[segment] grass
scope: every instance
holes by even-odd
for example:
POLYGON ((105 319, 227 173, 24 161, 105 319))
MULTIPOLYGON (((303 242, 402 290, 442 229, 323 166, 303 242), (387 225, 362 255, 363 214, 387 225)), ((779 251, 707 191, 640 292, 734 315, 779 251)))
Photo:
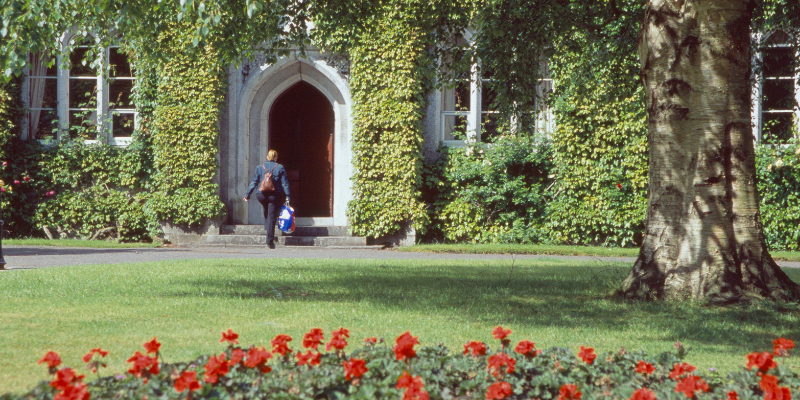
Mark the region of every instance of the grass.
MULTIPOLYGON (((465 254, 516 254, 541 255, 586 256, 625 257, 637 257, 639 253, 639 248, 598 247, 588 246, 553 245, 496 244, 423 244, 406 247, 402 247, 398 250, 412 252, 452 253, 465 254)), ((800 252, 786 251, 772 251, 771 253, 774 259, 780 261, 800 261, 800 252)))
MULTIPOLYGON (((496 347, 489 331, 498 324, 513 329, 512 340, 532 339, 539 348, 593 346, 599 354, 620 349, 644 350, 653 355, 672 350, 675 340, 693 349, 687 360, 702 370, 714 366, 724 373, 744 365, 747 352, 771 350, 771 341, 780 336, 800 341, 800 307, 793 305, 758 304, 747 307, 718 308, 686 303, 644 303, 623 301, 609 296, 629 267, 628 263, 580 262, 551 259, 474 261, 436 260, 380 260, 250 259, 246 260, 191 260, 130 264, 96 265, 30 270, 11 270, 0 273, 0 342, 0 393, 26 391, 36 382, 46 378, 45 368, 35 363, 48 349, 59 352, 66 365, 84 371, 80 357, 96 346, 110 351, 108 374, 126 371, 126 359, 155 335, 161 341, 165 361, 172 362, 221 351, 220 332, 231 328, 241 335, 241 344, 267 345, 277 333, 288 333, 295 339, 290 346, 297 349, 303 333, 314 327, 322 327, 328 340, 331 331, 343 326, 351 330, 351 349, 367 336, 385 337, 389 342, 408 329, 425 345, 443 343, 457 352, 467 340, 481 340, 496 347)), ((793 357, 782 362, 793 368, 800 368, 800 359, 793 357)), ((794 281, 800 281, 800 269, 786 269, 794 281)))
POLYGON ((162 247, 161 242, 145 243, 122 243, 110 241, 98 240, 62 239, 53 239, 28 238, 24 239, 3 239, 3 244, 8 245, 52 246, 69 247, 104 248, 151 248, 162 247))

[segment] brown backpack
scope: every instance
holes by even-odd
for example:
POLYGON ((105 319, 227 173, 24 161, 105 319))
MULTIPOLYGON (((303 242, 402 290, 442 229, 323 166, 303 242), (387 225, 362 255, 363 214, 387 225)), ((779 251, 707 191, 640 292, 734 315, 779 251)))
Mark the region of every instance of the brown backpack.
POLYGON ((273 175, 272 171, 280 164, 276 164, 271 171, 267 171, 266 164, 263 165, 264 171, 265 171, 265 175, 259 186, 259 190, 263 193, 268 192, 275 192, 275 186, 272 179, 273 175))

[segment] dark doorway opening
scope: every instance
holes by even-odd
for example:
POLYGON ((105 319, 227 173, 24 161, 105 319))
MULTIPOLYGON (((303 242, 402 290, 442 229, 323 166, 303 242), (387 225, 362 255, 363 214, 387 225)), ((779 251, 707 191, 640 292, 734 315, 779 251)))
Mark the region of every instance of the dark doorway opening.
POLYGON ((300 81, 282 93, 271 106, 269 121, 269 148, 278 151, 278 162, 285 166, 290 182, 291 202, 297 217, 332 217, 333 201, 333 147, 334 117, 331 103, 321 92, 307 82, 300 81))

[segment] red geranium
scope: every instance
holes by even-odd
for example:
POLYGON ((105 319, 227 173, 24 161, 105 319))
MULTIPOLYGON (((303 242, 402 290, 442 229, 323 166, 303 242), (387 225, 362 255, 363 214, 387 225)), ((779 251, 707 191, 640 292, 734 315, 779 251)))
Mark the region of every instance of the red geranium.
POLYGON ((127 362, 132 363, 132 367, 127 371, 137 377, 142 377, 142 373, 157 374, 159 373, 158 361, 157 357, 150 357, 141 353, 140 351, 136 351, 132 357, 127 360, 127 362))
POLYGON ((266 373, 271 371, 271 367, 266 365, 267 361, 272 358, 272 354, 263 347, 259 348, 252 347, 249 351, 246 359, 244 363, 245 367, 254 368, 258 367, 262 371, 260 372, 266 373))
POLYGON ((510 384, 508 382, 504 382, 500 381, 493 384, 489 387, 485 396, 487 400, 492 400, 496 399, 500 400, 505 398, 510 395, 512 392, 510 384))
POLYGON ((210 383, 214 384, 218 381, 218 377, 226 375, 229 371, 229 364, 226 360, 225 354, 221 353, 220 355, 216 357, 212 355, 207 363, 204 367, 205 371, 204 381, 210 383))
POLYGON ((59 355, 53 351, 48 351, 38 362, 38 364, 47 363, 48 368, 54 368, 61 364, 61 359, 59 355))
POLYGON ((463 354, 470 354, 470 353, 474 356, 485 355, 487 350, 487 345, 482 342, 475 341, 471 341, 464 345, 464 350, 463 354))
POLYGON ((677 380, 680 377, 685 374, 690 373, 696 370, 697 368, 687 363, 679 364, 675 363, 673 369, 669 374, 669 378, 677 380))
POLYGON ((85 376, 83 375, 79 375, 71 368, 64 368, 57 371, 55 379, 51 381, 49 385, 57 390, 62 391, 74 383, 80 382, 85 376))
POLYGON ((501 371, 504 366, 507 373, 513 373, 515 369, 516 360, 504 353, 498 353, 489 357, 487 369, 491 372, 493 376, 498 377, 501 371))
POLYGON ((764 400, 791 400, 791 393, 788 387, 779 387, 777 377, 765 374, 764 374, 758 386, 764 391, 764 400))
POLYGON ((304 354, 298 351, 295 356, 298 360, 298 366, 304 365, 308 364, 312 366, 320 365, 320 354, 316 352, 309 351, 304 354))
POLYGON ((637 365, 635 372, 640 373, 646 375, 650 375, 654 373, 655 372, 655 368, 651 363, 647 363, 643 360, 640 360, 637 365))
POLYGON ((506 329, 501 326, 498 326, 493 329, 492 334, 495 339, 499 340, 503 340, 507 338, 512 332, 510 329, 506 329))
POLYGON ((82 360, 86 363, 87 363, 93 358, 91 357, 95 354, 99 354, 102 358, 109 354, 108 351, 105 351, 100 348, 93 348, 93 349, 82 357, 82 360))
POLYGON ((344 361, 343 365, 345 372, 345 376, 346 380, 350 380, 353 378, 358 378, 368 371, 368 367, 367 369, 366 366, 365 360, 361 359, 352 358, 348 361, 344 361))
POLYGON ((340 328, 339 330, 332 332, 332 338, 326 346, 326 351, 330 351, 332 348, 340 351, 344 349, 347 345, 346 337, 349 338, 349 330, 344 328, 340 328))
POLYGON ((656 400, 656 397, 654 392, 646 388, 640 388, 642 389, 637 389, 633 394, 630 400, 656 400))
POLYGON ((759 371, 765 374, 769 369, 777 367, 777 363, 773 360, 773 356, 770 352, 756 353, 755 352, 749 354, 746 356, 748 361, 746 366, 750 371, 754 366, 758 367, 759 371))
POLYGON ((270 341, 273 347, 273 353, 277 353, 283 356, 292 351, 288 347, 288 342, 292 341, 292 338, 288 335, 284 334, 280 334, 270 341))
POLYGON ((312 349, 316 351, 318 347, 324 339, 324 333, 322 329, 318 328, 312 328, 309 332, 305 334, 302 340, 302 346, 308 349, 312 349))
POLYGON ((535 343, 528 340, 521 340, 515 348, 514 351, 529 358, 534 357, 543 351, 535 349, 535 343))
POLYGON ((239 348, 236 348, 232 350, 231 360, 229 361, 229 365, 232 366, 236 365, 244 358, 245 354, 243 350, 239 348))
POLYGON ((588 364, 593 364, 593 363, 597 356, 595 353, 593 348, 589 347, 580 346, 580 350, 578 356, 580 358, 585 362, 588 364))
POLYGON ((55 395, 53 399, 56 400, 90 400, 91 396, 86 385, 80 382, 78 382, 64 388, 63 390, 55 395))
POLYGON ((739 400, 739 397, 737 392, 735 391, 729 391, 727 394, 727 400, 739 400))
POLYGON ((220 343, 226 342, 226 341, 232 344, 237 344, 239 343, 237 339, 240 336, 229 328, 226 332, 222 332, 222 338, 220 339, 220 343))
POLYGON ((152 354, 156 353, 160 350, 161 344, 161 343, 157 341, 157 337, 155 337, 150 341, 143 344, 147 354, 152 354))
POLYGON ((788 350, 794 348, 795 344, 792 340, 783 338, 779 338, 774 341, 773 340, 774 355, 779 356, 788 356, 788 350))
POLYGON ((694 375, 689 375, 676 384, 675 393, 683 393, 687 398, 691 398, 695 396, 695 391, 700 390, 704 392, 709 392, 709 387, 705 381, 694 375))
POLYGON ((364 339, 364 343, 368 343, 373 344, 377 343, 377 338, 375 337, 368 337, 364 339))
POLYGON ((197 381, 196 376, 196 371, 184 371, 181 376, 174 381, 174 387, 176 391, 180 393, 187 389, 191 392, 197 390, 201 388, 201 384, 197 381))
POLYGON ((557 400, 580 400, 582 396, 582 392, 579 391, 576 385, 572 384, 566 384, 561 386, 557 400))
POLYGON ((407 371, 404 371, 399 378, 396 387, 398 389, 406 388, 404 395, 403 400, 429 400, 429 395, 424 389, 424 384, 421 377, 414 377, 409 375, 407 371))
POLYGON ((397 360, 403 360, 410 359, 416 357, 416 353, 413 347, 415 344, 419 344, 418 337, 411 335, 409 331, 405 332, 396 338, 396 344, 393 348, 397 360))

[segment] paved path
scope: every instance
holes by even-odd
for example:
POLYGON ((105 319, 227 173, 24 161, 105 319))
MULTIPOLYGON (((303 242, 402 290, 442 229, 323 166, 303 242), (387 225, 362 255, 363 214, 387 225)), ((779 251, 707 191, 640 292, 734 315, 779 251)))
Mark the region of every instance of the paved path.
MULTIPOLYGON (((187 259, 222 258, 320 258, 349 259, 429 259, 500 260, 550 258, 584 260, 595 260, 599 262, 619 261, 633 263, 636 259, 629 257, 554 256, 542 255, 498 255, 476 254, 447 254, 404 252, 393 250, 361 249, 345 249, 310 247, 280 247, 274 250, 260 247, 199 247, 177 248, 142 248, 108 249, 41 246, 13 246, 3 246, 4 257, 7 263, 6 269, 26 269, 88 264, 127 263, 187 259)), ((800 268, 800 262, 778 262, 783 267, 800 268)))

